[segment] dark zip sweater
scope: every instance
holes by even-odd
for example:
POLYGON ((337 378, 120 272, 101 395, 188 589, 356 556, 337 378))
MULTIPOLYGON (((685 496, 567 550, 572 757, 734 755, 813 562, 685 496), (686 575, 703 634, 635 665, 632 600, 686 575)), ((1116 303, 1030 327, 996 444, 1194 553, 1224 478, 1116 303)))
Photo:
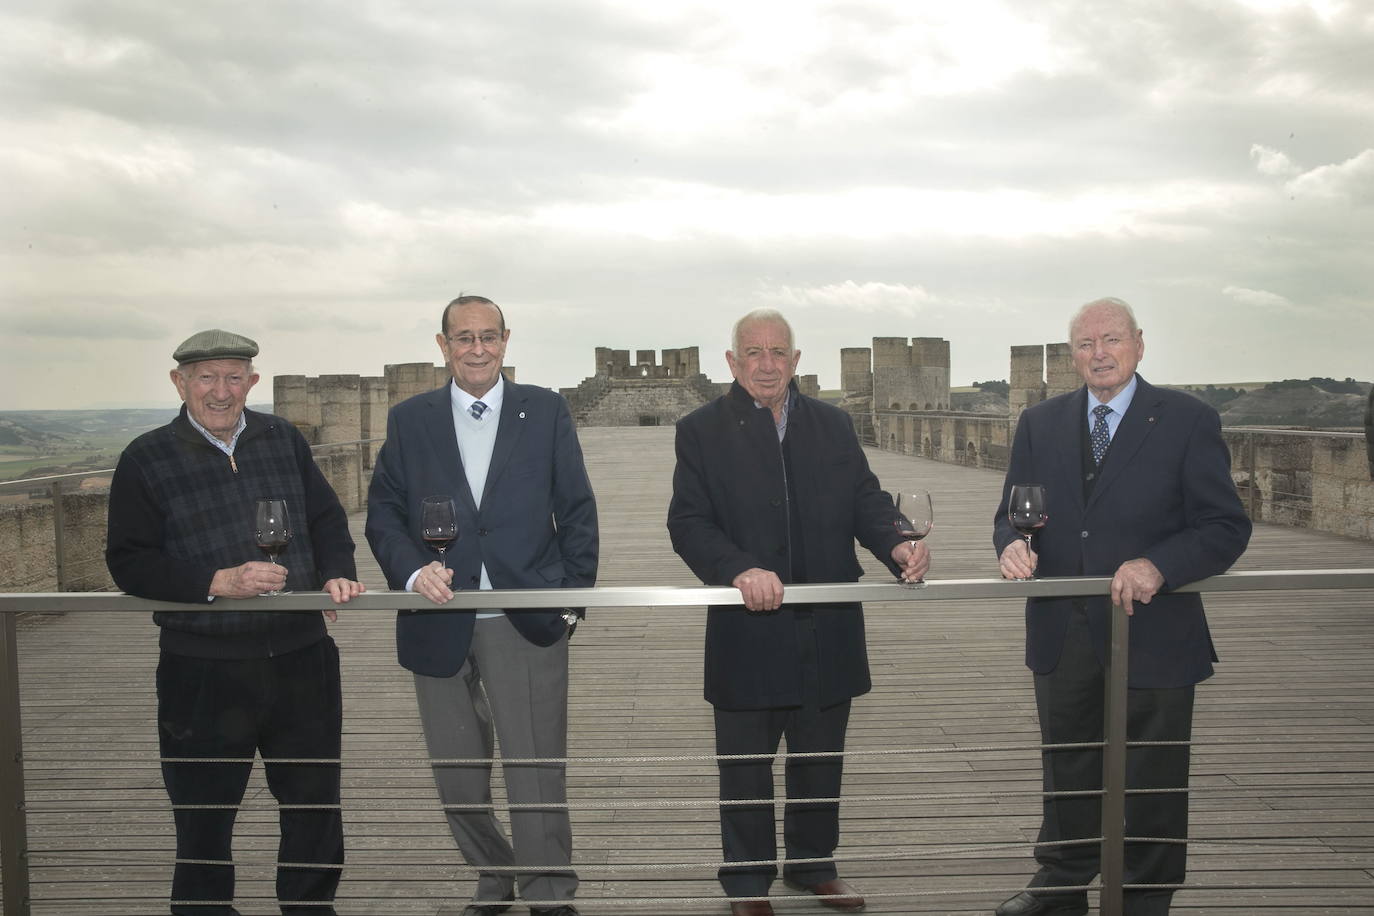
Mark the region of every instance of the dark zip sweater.
MULTIPOLYGON (((357 577, 346 513, 315 463, 302 434, 282 418, 245 410, 247 425, 237 442, 232 459, 213 446, 189 423, 184 406, 177 419, 132 441, 121 456, 111 483, 106 560, 115 583, 127 593, 146 598, 187 603, 208 603, 211 581, 218 570, 265 558, 254 542, 254 503, 259 496, 286 498, 293 535, 279 562, 288 569, 287 589, 317 591, 326 579, 357 577)), ((320 612, 249 612, 219 609, 205 612, 156 612, 153 619, 162 629, 161 648, 176 654, 224 658, 260 658, 282 654, 313 644, 326 634, 320 612)))

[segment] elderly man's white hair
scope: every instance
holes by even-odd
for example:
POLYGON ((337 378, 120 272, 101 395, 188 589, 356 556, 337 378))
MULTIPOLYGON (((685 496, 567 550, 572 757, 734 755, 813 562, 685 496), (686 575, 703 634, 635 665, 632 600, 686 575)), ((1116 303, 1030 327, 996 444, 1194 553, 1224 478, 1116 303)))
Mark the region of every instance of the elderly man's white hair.
POLYGON ((752 324, 769 322, 779 324, 785 329, 788 341, 789 350, 796 352, 795 336, 792 327, 782 313, 775 309, 766 307, 756 309, 743 316, 735 323, 732 333, 731 350, 738 353, 740 346, 740 338, 745 327, 752 324))
POLYGON ((1123 313, 1128 320, 1129 332, 1134 335, 1139 329, 1136 319, 1131 306, 1123 300, 1115 297, 1103 297, 1084 304, 1074 314, 1069 323, 1068 330, 1068 341, 1072 342, 1075 329, 1082 318, 1088 311, 1105 306, 1109 306, 1123 313))

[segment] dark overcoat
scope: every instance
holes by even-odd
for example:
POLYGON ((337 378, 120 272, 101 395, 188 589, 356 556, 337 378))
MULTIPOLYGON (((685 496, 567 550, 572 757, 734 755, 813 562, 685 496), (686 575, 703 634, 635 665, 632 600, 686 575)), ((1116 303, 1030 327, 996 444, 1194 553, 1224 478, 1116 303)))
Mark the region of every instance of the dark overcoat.
MULTIPOLYGON (((893 525, 895 507, 869 468, 847 412, 797 393, 794 384, 786 431, 796 504, 790 502, 782 452, 771 410, 756 406, 751 396, 736 382, 727 394, 697 409, 677 423, 675 473, 667 523, 674 549, 705 585, 729 586, 740 572, 756 567, 775 571, 786 585, 790 580, 793 548, 804 550, 804 566, 809 583, 854 582, 863 574, 855 553, 856 539, 896 572, 889 553, 902 539, 893 525), (799 549, 790 537, 792 512, 799 513, 803 544, 799 549)), ((832 705, 866 692, 871 688, 861 604, 787 606, 770 613, 748 613, 740 606, 709 608, 705 644, 705 699, 725 709, 761 709, 801 705, 803 699, 796 613, 814 613, 822 705, 832 705)))

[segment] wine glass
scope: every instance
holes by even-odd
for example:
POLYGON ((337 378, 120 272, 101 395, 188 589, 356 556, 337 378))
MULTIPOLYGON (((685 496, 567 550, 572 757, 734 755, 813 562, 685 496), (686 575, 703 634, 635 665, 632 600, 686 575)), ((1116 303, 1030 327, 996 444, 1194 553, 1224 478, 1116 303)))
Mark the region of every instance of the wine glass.
MULTIPOLYGON (((265 552, 270 563, 276 564, 281 553, 287 546, 291 537, 291 531, 286 499, 277 498, 260 498, 256 500, 255 517, 255 538, 257 546, 265 552)), ((274 596, 285 593, 275 589, 262 593, 267 596, 274 596)))
MULTIPOLYGON (((928 490, 903 490, 898 494, 896 502, 896 512, 893 523, 899 535, 914 545, 928 535, 933 527, 933 503, 928 490)), ((918 588, 926 586, 923 578, 913 582, 902 581, 903 587, 918 588)))
POLYGON ((441 565, 444 565, 444 555, 446 551, 458 537, 456 504, 450 496, 425 496, 421 502, 421 526, 423 539, 439 553, 441 565))
MULTIPOLYGON (((1035 531, 1044 526, 1048 519, 1045 500, 1045 487, 1037 484, 1012 485, 1010 492, 1008 506, 1008 518, 1011 524, 1025 539, 1028 553, 1032 546, 1032 537, 1035 531)), ((1030 577, 1017 577, 1017 581, 1028 581, 1035 578, 1033 573, 1030 577)))

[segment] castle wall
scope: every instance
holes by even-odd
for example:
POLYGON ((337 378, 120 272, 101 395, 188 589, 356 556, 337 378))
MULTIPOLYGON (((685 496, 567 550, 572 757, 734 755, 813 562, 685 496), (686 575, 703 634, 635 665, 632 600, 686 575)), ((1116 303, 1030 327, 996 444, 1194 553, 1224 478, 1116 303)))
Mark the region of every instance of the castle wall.
POLYGON ((591 404, 575 410, 575 418, 579 426, 613 427, 618 426, 671 425, 704 403, 704 399, 692 388, 675 379, 629 379, 615 379, 591 404))
POLYGON ((1023 410, 1045 399, 1044 369, 1045 365, 1045 350, 1043 345, 1023 345, 1011 347, 1009 381, 1009 415, 1013 418, 1017 418, 1023 410))
POLYGON ((841 389, 846 397, 864 397, 872 395, 873 381, 871 364, 872 352, 870 348, 842 348, 840 352, 840 365, 841 389))
POLYGON ((897 337, 874 337, 872 341, 872 359, 873 369, 875 373, 880 369, 909 368, 912 364, 911 349, 907 338, 897 337))
POLYGON ((315 444, 356 441, 362 437, 362 416, 361 377, 357 375, 323 375, 318 377, 318 385, 321 419, 315 444))
POLYGON ((1052 343, 1045 346, 1045 366, 1046 398, 1069 392, 1081 387, 1083 383, 1073 363, 1072 356, 1072 349, 1068 343, 1052 343))

